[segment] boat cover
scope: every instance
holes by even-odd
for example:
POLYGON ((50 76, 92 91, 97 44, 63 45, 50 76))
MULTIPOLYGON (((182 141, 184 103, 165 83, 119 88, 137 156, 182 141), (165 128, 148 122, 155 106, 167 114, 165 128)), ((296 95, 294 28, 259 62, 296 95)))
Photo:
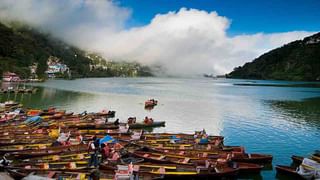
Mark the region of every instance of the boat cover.
POLYGON ((115 139, 112 137, 108 135, 104 136, 106 137, 101 138, 99 144, 100 142, 100 145, 104 143, 113 143, 117 142, 116 139, 115 139))
POLYGON ((320 163, 317 162, 313 160, 306 158, 304 158, 301 165, 300 165, 298 170, 297 173, 306 179, 312 179, 313 176, 316 179, 320 178, 320 163))

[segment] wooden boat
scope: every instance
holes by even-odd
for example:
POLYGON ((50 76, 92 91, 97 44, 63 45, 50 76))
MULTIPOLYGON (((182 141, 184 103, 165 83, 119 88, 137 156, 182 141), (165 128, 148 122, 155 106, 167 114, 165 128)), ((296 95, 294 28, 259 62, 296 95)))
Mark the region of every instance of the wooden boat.
POLYGON ((236 156, 234 156, 231 158, 233 161, 240 162, 257 163, 271 163, 273 158, 272 155, 260 154, 248 154, 244 153, 244 154, 236 156))
POLYGON ((170 163, 188 165, 193 165, 193 161, 195 160, 199 160, 199 158, 191 158, 183 156, 166 154, 157 153, 153 152, 140 151, 136 151, 131 154, 139 158, 144 158, 146 161, 160 163, 170 163))
POLYGON ((165 121, 154 121, 153 123, 147 124, 143 123, 139 123, 129 124, 130 129, 139 129, 143 128, 158 127, 164 127, 165 125, 165 121))
POLYGON ((116 111, 110 111, 112 110, 106 111, 107 110, 102 110, 102 111, 95 114, 97 116, 104 116, 108 118, 114 118, 115 116, 116 111))
POLYGON ((15 145, 19 145, 36 144, 45 144, 49 143, 49 144, 54 142, 55 141, 54 139, 44 138, 35 138, 37 139, 32 138, 31 140, 30 136, 28 139, 18 139, 4 140, 0 140, 0 146, 6 146, 15 145))
POLYGON ((81 123, 77 124, 71 124, 67 126, 70 128, 85 129, 118 129, 119 127, 119 126, 112 124, 108 124, 98 125, 94 123, 81 123))
POLYGON ((54 155, 49 155, 43 156, 20 160, 18 163, 33 163, 33 164, 37 163, 56 162, 64 162, 75 161, 79 161, 88 160, 90 157, 87 150, 86 151, 82 151, 72 152, 73 151, 68 152, 64 152, 60 154, 54 155))
POLYGON ((237 162, 233 162, 232 168, 233 166, 233 168, 237 168, 239 169, 239 173, 247 174, 248 173, 260 173, 263 168, 263 166, 261 165, 256 164, 252 163, 237 162))
POLYGON ((271 163, 272 161, 272 155, 260 154, 248 154, 243 152, 243 150, 239 152, 237 148, 234 149, 234 151, 224 151, 218 148, 209 150, 201 148, 197 148, 192 144, 171 144, 172 148, 171 149, 167 147, 163 148, 164 146, 152 146, 145 146, 145 143, 142 147, 152 150, 158 151, 159 153, 166 154, 185 156, 192 155, 189 157, 196 157, 200 159, 204 159, 208 158, 212 159, 223 158, 227 158, 228 154, 229 154, 232 160, 237 162, 258 163, 271 163))
POLYGON ((118 129, 81 129, 77 131, 81 134, 88 135, 107 135, 105 134, 112 135, 120 135, 118 134, 125 135, 131 135, 132 133, 127 130, 123 131, 121 131, 118 129))
POLYGON ((16 158, 24 159, 29 158, 42 156, 60 154, 66 152, 74 152, 72 153, 81 152, 88 149, 87 148, 87 145, 82 145, 82 144, 80 145, 61 146, 53 147, 48 147, 43 149, 25 150, 18 151, 12 152, 11 151, 10 156, 12 156, 16 158))
POLYGON ((150 99, 146 101, 145 102, 145 107, 153 107, 157 105, 158 101, 154 99, 150 99))
POLYGON ((303 177, 299 175, 296 171, 296 169, 289 166, 277 165, 276 164, 276 168, 275 166, 277 173, 282 174, 288 175, 296 179, 303 179, 303 177))
MULTIPOLYGON (((76 180, 79 179, 89 179, 89 177, 93 177, 95 173, 98 175, 100 180, 111 180, 115 179, 116 173, 117 175, 116 169, 108 170, 101 170, 99 171, 95 169, 73 169, 57 171, 46 170, 44 169, 36 171, 33 171, 30 175, 29 171, 25 171, 21 169, 7 169, 10 175, 16 179, 21 179, 25 177, 31 179, 49 178, 54 179, 76 180)), ((146 173, 142 173, 136 174, 135 172, 132 176, 136 177, 136 179, 161 179, 161 176, 157 176, 146 173)))
MULTIPOLYGON (((294 163, 298 165, 300 165, 302 162, 304 158, 305 157, 294 155, 292 155, 291 158, 293 162, 294 163)), ((320 157, 319 157, 315 154, 314 154, 310 156, 310 159, 314 160, 320 163, 320 157)))
MULTIPOLYGON (((171 164, 165 164, 143 163, 137 163, 139 164, 134 164, 132 169, 134 173, 143 174, 160 175, 165 179, 191 179, 224 178, 233 177, 237 174, 239 170, 234 168, 223 165, 223 166, 212 165, 204 166, 200 166, 200 165, 196 167, 194 166, 185 165, 171 164)), ((111 166, 108 164, 101 164, 99 169, 106 170, 112 170, 116 169, 115 167, 111 166)))
POLYGON ((17 152, 21 151, 32 150, 45 149, 51 146, 51 143, 42 143, 38 144, 33 144, 17 145, 12 145, 4 146, 0 146, 0 153, 4 153, 17 152))
MULTIPOLYGON (((172 138, 189 139, 194 139, 202 137, 200 136, 202 135, 194 134, 176 133, 145 133, 144 135, 143 133, 143 138, 147 140, 158 139, 168 139, 172 138)), ((208 135, 207 138, 211 140, 215 139, 219 139, 223 140, 225 138, 222 136, 216 136, 208 135)))
POLYGON ((293 162, 294 163, 298 165, 300 165, 302 162, 304 157, 295 155, 292 155, 291 158, 293 162))
POLYGON ((77 161, 59 162, 40 163, 32 164, 25 163, 21 164, 15 164, 15 166, 7 166, 6 169, 20 169, 20 170, 29 172, 45 170, 50 171, 56 171, 75 170, 89 170, 93 168, 88 168, 88 161, 86 160, 82 161, 77 161))

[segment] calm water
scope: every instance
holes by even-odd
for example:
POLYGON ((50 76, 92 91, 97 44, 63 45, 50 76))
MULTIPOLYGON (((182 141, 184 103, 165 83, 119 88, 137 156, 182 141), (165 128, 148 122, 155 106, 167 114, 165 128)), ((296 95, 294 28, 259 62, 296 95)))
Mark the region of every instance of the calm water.
MULTIPOLYGON (((191 133, 195 130, 200 130, 204 128, 211 134, 221 135, 225 136, 225 145, 244 145, 248 152, 268 153, 274 155, 273 165, 278 164, 290 164, 290 158, 291 154, 307 155, 316 149, 320 149, 320 88, 290 86, 298 82, 229 80, 216 80, 203 78, 197 79, 153 78, 93 78, 69 81, 61 80, 51 80, 45 83, 33 85, 41 86, 36 94, 0 95, 0 100, 4 101, 10 99, 18 101, 29 107, 43 108, 53 106, 75 112, 90 111, 98 111, 105 108, 117 111, 116 116, 121 120, 125 120, 130 116, 135 116, 139 119, 149 116, 157 120, 166 120, 166 128, 154 129, 158 132, 182 132, 191 133), (159 105, 151 111, 144 110, 143 103, 147 98, 154 98, 159 100, 159 105), (270 83, 275 86, 264 86, 270 83)), ((262 172, 261 176, 243 178, 268 179, 275 179, 275 170, 270 169, 262 172)))

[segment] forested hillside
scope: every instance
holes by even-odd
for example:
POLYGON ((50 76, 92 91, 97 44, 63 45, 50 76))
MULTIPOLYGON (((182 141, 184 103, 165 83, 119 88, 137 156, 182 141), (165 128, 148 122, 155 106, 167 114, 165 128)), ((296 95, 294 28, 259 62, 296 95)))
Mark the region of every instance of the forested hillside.
POLYGON ((258 79, 288 80, 316 81, 320 81, 320 32, 309 37, 307 37, 302 40, 295 41, 285 45, 281 47, 270 51, 257 58, 251 62, 245 64, 244 66, 235 68, 231 73, 226 76, 229 78, 258 79))
MULTIPOLYGON (((48 57, 53 56, 57 57, 70 68, 73 77, 90 77, 129 76, 151 76, 151 70, 147 67, 142 66, 136 63, 122 63, 114 62, 110 64, 110 68, 90 68, 90 65, 96 65, 92 58, 84 51, 72 46, 70 46, 58 40, 53 38, 48 34, 41 33, 31 28, 24 26, 5 25, 0 22, 0 75, 2 72, 9 71, 19 74, 23 78, 29 77, 30 71, 29 66, 36 62, 38 65, 37 73, 39 77, 45 77, 45 72, 47 68, 47 61, 48 57), (131 71, 137 72, 132 74, 131 71)), ((104 58, 98 57, 102 59, 104 58)))

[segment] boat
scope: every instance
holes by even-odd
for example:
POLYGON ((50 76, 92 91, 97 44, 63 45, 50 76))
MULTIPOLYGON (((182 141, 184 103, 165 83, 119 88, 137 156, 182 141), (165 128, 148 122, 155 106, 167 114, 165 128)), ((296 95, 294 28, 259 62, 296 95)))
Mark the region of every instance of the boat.
MULTIPOLYGON (((79 161, 88 160, 90 157, 87 151, 78 151, 74 152, 70 151, 71 152, 64 152, 60 154, 54 155, 48 155, 37 157, 30 158, 26 159, 19 160, 18 163, 19 164, 31 164, 42 163, 61 162, 79 161)), ((12 165, 18 164, 17 163, 17 162, 14 161, 12 165)))
POLYGON ((5 146, 16 145, 20 145, 35 144, 39 144, 52 143, 56 140, 45 138, 41 139, 22 139, 0 140, 0 146, 5 146))
POLYGON ((238 154, 238 152, 236 156, 232 156, 231 158, 233 161, 240 162, 256 163, 260 163, 262 164, 267 163, 271 163, 273 158, 273 156, 272 155, 262 154, 248 154, 246 153, 238 154))
POLYGON ((140 158, 142 158, 149 162, 160 163, 170 163, 188 165, 192 165, 194 164, 190 161, 196 160, 199 160, 199 158, 192 158, 186 157, 182 155, 174 155, 158 153, 153 152, 139 151, 135 151, 132 153, 130 153, 134 156, 140 158))
POLYGON ((107 110, 103 110, 100 112, 96 113, 96 115, 100 116, 104 116, 108 118, 114 118, 115 116, 116 111, 107 110))
POLYGON ((291 158, 293 162, 294 163, 298 165, 300 165, 302 162, 304 157, 295 155, 292 155, 291 158))
MULTIPOLYGON (((194 134, 173 133, 144 133, 142 137, 143 139, 148 140, 169 139, 167 140, 194 140, 198 138, 201 138, 202 135, 196 133, 194 134)), ((220 139, 218 140, 222 140, 225 138, 222 136, 213 136, 209 135, 205 137, 209 140, 207 141, 215 140, 220 139)))
POLYGON ((25 150, 23 149, 19 151, 13 149, 9 155, 14 157, 17 158, 23 159, 35 157, 50 155, 60 154, 66 152, 72 152, 76 153, 77 152, 81 152, 85 150, 87 150, 87 145, 83 144, 78 145, 61 146, 51 147, 46 147, 42 149, 31 149, 25 150))
MULTIPOLYGON (((294 155, 292 155, 291 158, 293 162, 294 163, 298 165, 300 165, 302 162, 304 158, 305 157, 294 155)), ((314 160, 320 163, 320 157, 318 156, 316 155, 318 154, 314 154, 310 156, 310 159, 314 160)))
POLYGON ((129 124, 130 129, 139 129, 143 128, 158 127, 164 127, 165 125, 165 121, 155 121, 149 124, 143 123, 139 123, 139 122, 137 123, 129 124))
POLYGON ((252 163, 237 162, 233 162, 233 168, 237 168, 239 169, 239 173, 247 174, 250 173, 260 173, 263 168, 263 166, 261 165, 256 164, 252 163))
POLYGON ((298 174, 295 168, 288 166, 280 165, 276 165, 276 168, 275 166, 277 173, 291 176, 296 179, 303 179, 303 177, 298 174))
POLYGON ((29 163, 16 164, 13 166, 8 166, 4 168, 9 169, 20 169, 20 170, 29 172, 45 170, 50 171, 64 171, 69 170, 67 171, 74 170, 89 170, 93 168, 88 168, 88 161, 86 160, 82 160, 84 161, 77 161, 59 162, 53 162, 37 163, 33 164, 29 163))
POLYGON ((49 147, 50 145, 51 147, 51 143, 41 143, 39 144, 32 144, 16 145, 0 146, 0 154, 8 153, 13 152, 17 152, 21 151, 32 150, 45 149, 49 147))
MULTIPOLYGON (((239 169, 230 167, 226 165, 215 165, 211 164, 194 166, 187 165, 171 164, 157 164, 153 163, 144 162, 131 165, 133 168, 126 168, 126 166, 121 165, 121 169, 132 169, 133 173, 142 174, 149 174, 159 176, 161 176, 161 179, 199 179, 216 178, 220 179, 221 178, 230 178, 236 176, 238 173, 239 169)), ((109 164, 101 164, 99 169, 106 170, 110 170, 119 169, 119 165, 115 167, 109 164)))
POLYGON ((145 108, 149 107, 153 107, 157 105, 158 103, 158 101, 154 99, 150 99, 146 101, 145 102, 145 108))

